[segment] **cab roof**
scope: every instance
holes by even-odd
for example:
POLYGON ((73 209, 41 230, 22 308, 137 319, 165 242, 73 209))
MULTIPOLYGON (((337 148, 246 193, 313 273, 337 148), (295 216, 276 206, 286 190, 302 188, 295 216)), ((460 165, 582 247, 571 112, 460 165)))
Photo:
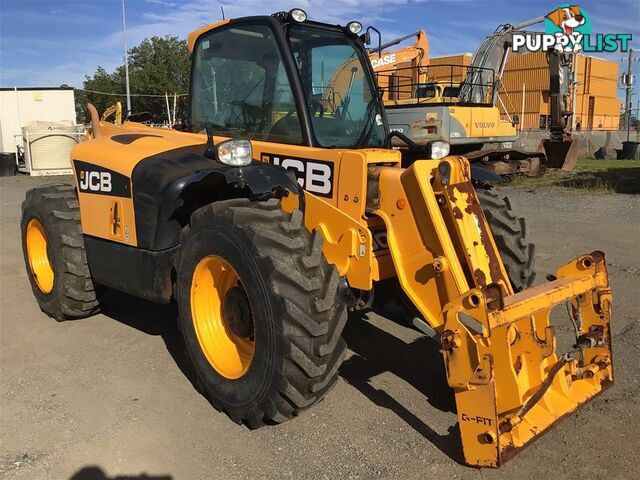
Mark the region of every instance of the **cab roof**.
POLYGON ((193 53, 194 48, 197 40, 201 35, 207 32, 227 24, 232 20, 227 18, 227 20, 223 20, 200 28, 188 34, 187 40, 188 44, 188 49, 190 53, 193 53))

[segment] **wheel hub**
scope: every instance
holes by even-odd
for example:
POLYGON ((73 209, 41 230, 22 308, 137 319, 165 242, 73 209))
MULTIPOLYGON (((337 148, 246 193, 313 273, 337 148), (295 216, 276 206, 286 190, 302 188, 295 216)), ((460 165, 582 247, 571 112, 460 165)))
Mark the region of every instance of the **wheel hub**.
POLYGON ((255 351, 255 343, 252 311, 250 303, 238 274, 229 262, 217 255, 208 255, 199 261, 193 273, 191 289, 191 310, 195 332, 203 353, 210 364, 219 374, 228 379, 239 379, 249 370, 255 351))
POLYGON ((236 286, 230 288, 225 296, 223 305, 224 311, 224 315, 232 332, 236 335, 243 338, 248 338, 253 337, 253 320, 250 305, 246 293, 242 287, 236 286))

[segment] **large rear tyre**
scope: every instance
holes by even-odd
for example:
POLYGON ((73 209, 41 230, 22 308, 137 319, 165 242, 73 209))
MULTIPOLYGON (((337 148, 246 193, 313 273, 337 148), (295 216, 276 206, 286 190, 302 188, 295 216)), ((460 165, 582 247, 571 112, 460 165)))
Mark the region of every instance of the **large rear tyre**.
POLYGON ((508 197, 499 195, 493 191, 489 190, 477 189, 477 194, 482 208, 490 227, 508 276, 515 291, 520 291, 532 285, 535 278, 534 264, 535 260, 535 245, 528 241, 526 233, 526 223, 524 218, 514 215, 508 197))
POLYGON ((327 263, 322 253, 322 237, 317 233, 311 233, 304 227, 302 213, 296 210, 291 214, 282 210, 279 201, 252 202, 244 198, 213 203, 194 212, 189 229, 185 231, 179 256, 176 292, 181 330, 201 388, 215 408, 224 412, 237 423, 243 423, 252 428, 286 421, 321 400, 336 382, 338 369, 344 357, 346 345, 341 335, 347 316, 346 308, 338 296, 338 274, 335 267, 327 263))
POLYGON ((55 184, 40 187, 29 190, 22 205, 22 216, 21 225, 23 253, 26 267, 33 292, 42 311, 59 321, 90 316, 99 310, 101 289, 93 283, 87 262, 81 228, 79 206, 74 186, 65 184, 55 184))

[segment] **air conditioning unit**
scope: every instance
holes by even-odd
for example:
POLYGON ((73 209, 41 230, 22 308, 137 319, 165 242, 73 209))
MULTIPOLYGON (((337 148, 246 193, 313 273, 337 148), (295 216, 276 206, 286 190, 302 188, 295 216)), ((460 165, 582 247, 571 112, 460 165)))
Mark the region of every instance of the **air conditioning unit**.
POLYGON ((70 158, 71 149, 80 141, 84 134, 71 122, 31 122, 21 129, 24 145, 24 163, 19 170, 34 176, 51 175, 69 175, 73 173, 70 158))

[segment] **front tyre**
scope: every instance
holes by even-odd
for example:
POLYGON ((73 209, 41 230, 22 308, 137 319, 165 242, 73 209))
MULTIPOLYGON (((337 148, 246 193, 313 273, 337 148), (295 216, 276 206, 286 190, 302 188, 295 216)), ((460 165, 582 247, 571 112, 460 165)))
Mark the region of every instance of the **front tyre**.
POLYGON ((321 235, 306 230, 300 210, 289 213, 282 210, 279 201, 252 202, 243 198, 210 204, 194 212, 189 229, 185 232, 179 257, 176 292, 181 330, 200 385, 214 407, 224 412, 238 423, 244 423, 251 428, 285 421, 321 400, 337 380, 337 372, 347 348, 341 335, 347 316, 346 308, 337 295, 338 274, 334 266, 328 264, 323 256, 321 235))

